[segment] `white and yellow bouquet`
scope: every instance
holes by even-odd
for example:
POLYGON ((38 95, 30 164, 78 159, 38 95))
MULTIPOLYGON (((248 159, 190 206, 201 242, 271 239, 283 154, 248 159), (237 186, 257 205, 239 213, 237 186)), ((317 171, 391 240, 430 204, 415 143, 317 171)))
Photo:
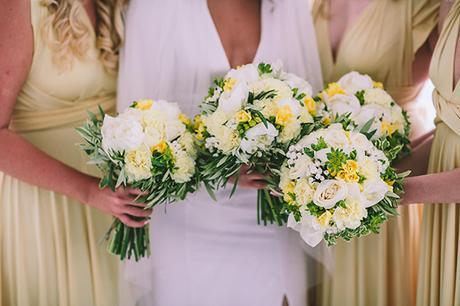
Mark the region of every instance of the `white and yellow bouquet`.
MULTIPOLYGON (((314 129, 317 122, 315 118, 317 110, 317 104, 312 97, 312 88, 308 82, 273 65, 261 63, 244 65, 236 69, 232 69, 222 78, 215 80, 214 86, 210 88, 209 93, 201 105, 202 113, 195 121, 195 126, 197 138, 201 142, 203 150, 200 160, 200 167, 203 180, 209 190, 217 189, 226 185, 227 181, 234 175, 238 175, 240 167, 245 164, 250 166, 250 171, 255 171, 266 174, 270 177, 276 177, 276 172, 284 159, 286 150, 291 142, 314 129)), ((275 222, 281 225, 287 219, 287 215, 283 216, 281 212, 283 203, 278 198, 271 196, 269 190, 259 190, 258 203, 259 210, 258 218, 266 222, 275 222)), ((235 182, 232 194, 235 190, 237 182, 235 182)), ((275 185, 272 181, 270 185, 275 185)))
MULTIPOLYGON (((196 167, 197 152, 191 122, 181 113, 178 104, 160 100, 141 100, 135 102, 127 109, 116 117, 112 117, 100 111, 100 117, 90 113, 90 118, 84 127, 77 129, 86 142, 80 146, 90 157, 90 163, 97 165, 103 176, 100 183, 101 188, 108 187, 114 190, 121 186, 139 189, 142 193, 136 200, 140 203, 145 203, 147 210, 159 204, 172 202, 176 200, 184 199, 187 194, 194 191, 198 188, 199 182, 196 167)), ((110 231, 110 241, 107 249, 113 254, 119 255, 122 260, 134 256, 136 260, 144 256, 148 256, 150 251, 148 227, 134 229, 124 225, 121 221, 116 220, 110 231)))
POLYGON ((280 190, 289 210, 288 226, 298 231, 305 242, 311 246, 315 246, 324 239, 329 246, 335 244, 338 237, 347 240, 372 233, 377 233, 381 224, 393 215, 397 215, 396 209, 399 196, 403 192, 402 179, 406 174, 397 174, 390 166, 390 162, 383 152, 375 147, 363 134, 344 130, 341 124, 332 124, 327 128, 319 130, 304 137, 297 143, 291 146, 287 154, 287 159, 281 169, 280 190))
POLYGON ((358 130, 364 134, 380 148, 385 151, 388 157, 392 160, 396 158, 399 154, 406 154, 410 152, 409 147, 409 139, 410 123, 406 113, 383 88, 382 83, 373 81, 369 76, 353 71, 343 76, 335 83, 328 84, 319 97, 324 103, 326 111, 330 113, 330 118, 332 122, 341 122, 348 124, 350 129, 358 130))

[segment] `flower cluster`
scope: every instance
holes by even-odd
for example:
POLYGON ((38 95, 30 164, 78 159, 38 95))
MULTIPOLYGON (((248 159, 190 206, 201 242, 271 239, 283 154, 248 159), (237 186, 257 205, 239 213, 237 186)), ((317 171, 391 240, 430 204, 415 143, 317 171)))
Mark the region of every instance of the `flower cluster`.
MULTIPOLYGON (((178 104, 160 100, 140 100, 135 102, 127 109, 115 118, 100 111, 100 118, 90 113, 90 119, 84 127, 77 129, 86 142, 81 148, 92 158, 90 162, 97 165, 102 171, 103 176, 100 184, 101 188, 109 186, 113 191, 120 186, 128 186, 142 191, 142 195, 138 197, 137 201, 146 204, 146 210, 160 203, 167 203, 180 199, 184 199, 187 194, 193 192, 198 188, 199 180, 196 168, 197 150, 191 121, 181 113, 178 104)), ((148 228, 136 229, 126 227, 117 219, 111 229, 112 234, 109 246, 109 251, 114 254, 120 255, 121 259, 130 258, 132 254, 138 259, 149 253, 148 228)))
POLYGON ((342 118, 348 118, 351 125, 350 128, 355 129, 360 131, 373 141, 388 141, 385 147, 392 151, 387 154, 391 159, 401 151, 406 154, 409 150, 409 134, 410 124, 406 114, 402 109, 384 89, 382 83, 375 82, 367 75, 360 74, 353 71, 343 76, 338 82, 329 84, 319 96, 324 103, 327 111, 333 119, 342 118))
MULTIPOLYGON (((287 73, 275 65, 261 63, 245 65, 231 70, 221 79, 217 79, 201 106, 202 112, 196 124, 197 139, 201 140, 208 157, 203 160, 203 169, 202 173, 205 181, 217 188, 225 185, 229 177, 238 172, 239 167, 243 164, 249 164, 252 170, 270 173, 272 166, 279 167, 279 160, 284 157, 284 151, 291 142, 302 134, 307 127, 314 123, 317 110, 317 104, 312 97, 312 89, 309 83, 293 74, 287 73)), ((272 198, 269 202, 277 200, 272 198)))
POLYGON ((396 215, 396 204, 402 189, 402 177, 398 176, 390 166, 390 162, 382 151, 378 149, 362 133, 346 131, 340 124, 331 124, 328 128, 322 129, 305 136, 297 143, 289 148, 287 159, 281 169, 280 188, 290 213, 288 221, 288 226, 300 232, 301 236, 309 245, 314 246, 324 239, 329 244, 334 244, 338 237, 348 240, 354 237, 378 231, 379 225, 387 219, 389 215, 396 215))

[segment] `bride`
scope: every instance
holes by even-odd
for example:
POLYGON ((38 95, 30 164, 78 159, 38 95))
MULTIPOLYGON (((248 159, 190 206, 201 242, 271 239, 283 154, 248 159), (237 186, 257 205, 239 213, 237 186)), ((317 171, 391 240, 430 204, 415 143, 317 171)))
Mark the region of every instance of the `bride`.
MULTIPOLYGON (((218 201, 214 202, 203 190, 179 203, 165 207, 156 207, 151 220, 152 256, 140 263, 128 263, 123 276, 132 286, 133 297, 124 296, 123 306, 133 302, 138 305, 171 306, 197 305, 204 306, 248 305, 280 306, 284 303, 294 306, 306 305, 306 258, 297 235, 283 227, 258 225, 256 221, 256 188, 263 187, 262 174, 242 174, 237 193, 230 199, 228 189, 217 192, 218 201)), ((221 76, 231 68, 255 61, 273 62, 281 59, 284 69, 307 79, 317 91, 323 86, 308 0, 155 0, 147 1, 135 0, 130 3, 126 18, 126 44, 122 52, 119 81, 118 107, 121 111, 134 100, 147 97, 177 101, 185 114, 191 117, 199 112, 198 105, 205 95, 214 77, 221 76)))

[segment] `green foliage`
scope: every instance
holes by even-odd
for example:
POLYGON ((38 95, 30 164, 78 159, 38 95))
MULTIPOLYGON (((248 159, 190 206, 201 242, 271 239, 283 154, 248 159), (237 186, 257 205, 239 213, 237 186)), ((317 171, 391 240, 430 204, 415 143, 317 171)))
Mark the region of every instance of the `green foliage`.
POLYGON ((261 62, 258 66, 258 70, 260 75, 267 74, 273 73, 272 72, 272 68, 270 64, 262 63, 261 62))

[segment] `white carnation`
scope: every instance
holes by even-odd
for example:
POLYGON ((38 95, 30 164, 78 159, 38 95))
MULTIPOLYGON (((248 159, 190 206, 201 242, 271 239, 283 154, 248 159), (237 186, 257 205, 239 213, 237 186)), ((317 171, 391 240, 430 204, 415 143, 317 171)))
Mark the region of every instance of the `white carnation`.
POLYGON ((151 160, 152 156, 149 148, 145 147, 141 147, 141 148, 130 151, 126 153, 124 158, 125 164, 125 171, 129 182, 136 182, 141 180, 150 178, 152 176, 151 171, 152 165, 151 160))
POLYGON ((363 90, 371 88, 373 88, 373 80, 367 75, 361 74, 355 71, 353 71, 346 74, 339 79, 338 84, 348 93, 353 95, 357 92, 363 90))

